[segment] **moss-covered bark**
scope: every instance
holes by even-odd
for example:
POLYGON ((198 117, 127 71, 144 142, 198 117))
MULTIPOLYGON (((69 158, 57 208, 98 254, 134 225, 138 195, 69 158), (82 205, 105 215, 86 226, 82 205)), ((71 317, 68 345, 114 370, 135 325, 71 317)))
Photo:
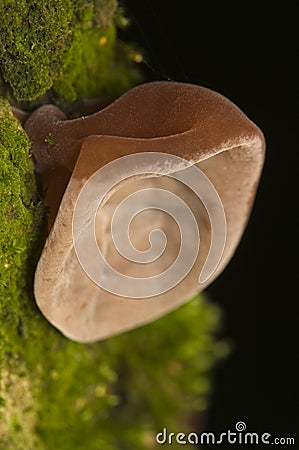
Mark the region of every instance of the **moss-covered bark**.
MULTIPOLYGON (((205 409, 210 388, 209 376, 212 365, 226 350, 224 343, 215 341, 214 335, 219 323, 219 312, 202 298, 194 300, 179 310, 153 324, 97 344, 83 345, 72 342, 64 337, 45 320, 36 307, 32 292, 32 283, 35 263, 43 241, 43 225, 44 209, 39 198, 30 157, 30 143, 22 127, 12 114, 7 100, 1 99, 0 104, 0 386, 0 450, 29 450, 33 449, 50 450, 148 449, 155 447, 155 434, 164 426, 177 430, 187 429, 188 425, 182 422, 193 411, 205 409)), ((1 93, 14 103, 20 102, 31 110, 35 104, 47 101, 57 102, 70 108, 74 99, 81 96, 116 95, 136 82, 137 74, 128 56, 121 51, 116 40, 116 24, 124 20, 114 0, 58 0, 54 2, 23 0, 19 2, 1 0, 0 51, 1 93)))
POLYGON ((64 103, 74 101, 78 96, 91 97, 102 95, 117 95, 130 87, 138 78, 138 73, 132 64, 128 64, 128 50, 119 44, 116 38, 116 26, 125 26, 127 22, 118 8, 116 0, 55 0, 55 2, 26 0, 16 2, 9 0, 0 0, 0 93, 5 94, 12 102, 31 107, 47 101, 64 103))

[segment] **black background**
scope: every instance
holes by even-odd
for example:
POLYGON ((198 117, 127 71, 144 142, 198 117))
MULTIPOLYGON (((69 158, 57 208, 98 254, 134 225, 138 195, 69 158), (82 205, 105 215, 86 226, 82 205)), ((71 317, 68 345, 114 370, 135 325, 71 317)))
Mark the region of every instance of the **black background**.
POLYGON ((242 4, 242 9, 227 9, 227 5, 221 9, 214 2, 209 9, 196 0, 176 3, 169 0, 126 0, 122 2, 131 20, 130 29, 120 34, 120 39, 138 43, 145 53, 144 69, 147 80, 173 80, 204 85, 221 93, 238 105, 264 132, 267 143, 266 163, 250 222, 235 256, 224 272, 208 290, 209 297, 223 308, 223 335, 233 343, 232 354, 216 369, 213 395, 205 426, 205 430, 218 431, 233 430, 236 422, 241 419, 246 423, 248 431, 268 432, 275 436, 296 436, 299 428, 298 375, 298 285, 298 184, 299 180, 298 161, 298 91, 299 79, 296 67, 298 60, 298 35, 295 24, 296 12, 282 7, 276 9, 272 3, 271 11, 262 12, 251 5, 242 4))

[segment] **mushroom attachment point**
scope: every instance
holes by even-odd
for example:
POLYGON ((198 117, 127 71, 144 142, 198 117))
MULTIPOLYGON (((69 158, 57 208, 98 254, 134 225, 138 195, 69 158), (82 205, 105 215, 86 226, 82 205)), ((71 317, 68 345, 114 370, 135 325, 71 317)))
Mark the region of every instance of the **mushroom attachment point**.
POLYGON ((154 82, 137 86, 97 112, 75 119, 69 119, 54 105, 44 105, 32 113, 27 119, 24 126, 32 142, 32 153, 36 173, 42 185, 44 203, 47 208, 48 236, 36 269, 34 287, 36 301, 43 315, 68 338, 81 342, 97 341, 147 323, 178 307, 203 289, 217 277, 230 260, 241 238, 251 210, 264 161, 265 144, 262 132, 229 100, 217 93, 196 85, 172 82, 154 82))

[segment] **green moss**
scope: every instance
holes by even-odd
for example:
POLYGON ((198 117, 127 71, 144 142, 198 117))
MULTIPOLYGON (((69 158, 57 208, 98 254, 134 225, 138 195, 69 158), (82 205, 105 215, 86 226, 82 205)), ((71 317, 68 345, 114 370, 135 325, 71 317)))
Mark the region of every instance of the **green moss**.
POLYGON ((0 448, 16 450, 43 448, 42 443, 35 431, 35 425, 37 420, 36 413, 34 406, 34 400, 31 395, 33 391, 29 374, 26 370, 25 365, 19 361, 9 361, 4 368, 2 366, 0 385, 2 400, 0 407, 1 424, 0 427, 0 448))
MULTIPOLYGON (((0 318, 0 365, 1 373, 0 384, 1 388, 0 425, 0 448, 12 449, 26 448, 18 446, 14 436, 22 432, 24 445, 33 448, 38 439, 34 432, 34 417, 36 413, 32 406, 32 394, 30 377, 25 375, 26 366, 19 350, 18 339, 23 336, 28 306, 23 301, 29 302, 24 293, 28 290, 28 282, 32 274, 32 268, 28 267, 28 258, 34 261, 34 248, 40 237, 42 226, 43 209, 37 201, 38 199, 32 165, 29 156, 30 143, 24 131, 18 122, 13 116, 7 101, 0 99, 0 318)), ((35 307, 31 304, 30 310, 34 311, 35 307)))
POLYGON ((52 137, 52 133, 48 133, 48 134, 45 139, 46 140, 44 140, 46 144, 50 147, 55 147, 55 142, 53 138, 52 137))
POLYGON ((9 0, 3 0, 0 5, 1 22, 0 27, 0 81, 1 92, 18 101, 32 101, 38 99, 48 92, 48 99, 71 101, 75 100, 78 96, 99 96, 108 93, 116 95, 128 88, 132 81, 136 81, 138 77, 137 73, 128 62, 129 59, 125 53, 120 54, 116 40, 116 21, 120 23, 119 17, 120 13, 115 14, 117 7, 116 0, 58 0, 54 2, 29 0, 23 0, 16 2, 9 0), (102 44, 107 40, 107 45, 102 44))
POLYGON ((117 0, 94 0, 94 10, 93 23, 95 27, 99 28, 104 29, 109 27, 113 20, 118 7, 117 0))
POLYGON ((27 278, 23 282, 16 276, 21 268, 26 264, 26 259, 31 247, 32 237, 40 225, 41 207, 35 205, 38 200, 33 171, 33 166, 29 157, 29 141, 24 131, 12 114, 8 103, 1 98, 0 103, 0 173, 1 187, 0 210, 0 232, 1 236, 0 247, 0 264, 1 268, 0 283, 2 296, 13 296, 18 290, 23 288, 27 278))
POLYGON ((138 80, 139 75, 133 65, 127 64, 130 58, 127 52, 119 43, 116 38, 116 30, 114 26, 110 26, 108 29, 104 30, 93 29, 86 32, 76 47, 74 46, 72 51, 69 55, 70 59, 65 68, 62 77, 54 81, 53 87, 59 98, 70 101, 75 100, 77 96, 89 98, 103 96, 117 96, 132 86, 132 84, 138 80))
POLYGON ((3 78, 11 87, 15 96, 18 100, 34 100, 48 90, 52 85, 53 81, 61 72, 62 60, 73 42, 73 29, 81 26, 80 19, 85 24, 87 20, 91 18, 91 4, 87 1, 74 1, 58 0, 54 2, 40 1, 41 2, 23 0, 16 2, 5 0, 1 2, 1 44, 0 50, 1 60, 1 69, 3 78))

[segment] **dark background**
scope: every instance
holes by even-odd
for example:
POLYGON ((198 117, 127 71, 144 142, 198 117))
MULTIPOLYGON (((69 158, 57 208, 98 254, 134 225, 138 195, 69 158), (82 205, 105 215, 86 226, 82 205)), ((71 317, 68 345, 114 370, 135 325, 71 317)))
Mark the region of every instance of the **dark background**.
POLYGON ((209 297, 223 308, 223 335, 233 343, 233 352, 216 370, 214 384, 214 393, 205 426, 205 430, 218 431, 233 430, 236 422, 243 419, 248 431, 267 432, 279 437, 296 436, 299 427, 298 398, 298 296, 298 185, 299 179, 298 162, 298 89, 299 79, 296 67, 298 60, 298 35, 295 24, 296 15, 294 11, 282 7, 263 13, 252 5, 242 5, 242 9, 229 10, 212 3, 210 11, 197 0, 176 3, 169 0, 126 0, 122 2, 131 20, 130 29, 120 34, 120 39, 137 43, 146 52, 143 66, 147 80, 173 80, 204 85, 221 93, 238 105, 264 132, 267 143, 266 163, 251 219, 237 252, 226 270, 208 290, 209 297))

